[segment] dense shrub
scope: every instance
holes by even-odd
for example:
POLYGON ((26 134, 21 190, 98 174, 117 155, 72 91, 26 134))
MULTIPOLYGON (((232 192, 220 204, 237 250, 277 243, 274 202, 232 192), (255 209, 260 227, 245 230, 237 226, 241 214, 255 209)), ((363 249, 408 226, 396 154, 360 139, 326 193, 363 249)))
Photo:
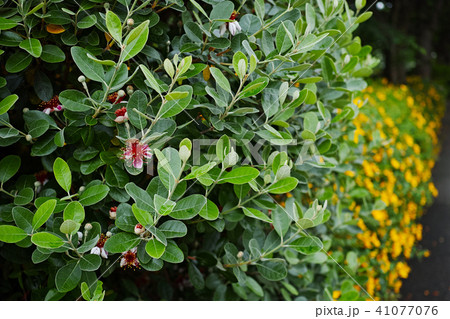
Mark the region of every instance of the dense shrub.
MULTIPOLYGON (((84 1, 80 7, 76 1, 33 1, 5 2, 2 6, 0 42, 4 76, 1 80, 0 129, 3 158, 0 163, 0 236, 4 275, 21 280, 5 280, 2 290, 11 299, 78 299, 81 290, 85 299, 103 300, 105 287, 107 299, 313 299, 330 300, 341 291, 341 299, 367 299, 363 286, 372 294, 384 281, 373 283, 380 269, 365 247, 367 231, 358 234, 358 220, 351 211, 357 211, 370 232, 377 226, 370 216, 373 210, 394 214, 396 208, 365 186, 365 177, 353 178, 349 172, 362 176, 374 148, 380 148, 386 137, 376 132, 381 114, 369 114, 371 122, 362 124, 356 97, 367 85, 363 79, 379 61, 370 56, 371 49, 351 34, 371 14, 361 10, 366 1, 358 1, 352 10, 345 1, 209 1, 121 1, 84 1), (369 125, 374 134, 361 136, 361 131, 369 132, 369 125)), ((380 236, 380 245, 393 246, 380 236)), ((383 169, 391 167, 386 157, 383 169)))

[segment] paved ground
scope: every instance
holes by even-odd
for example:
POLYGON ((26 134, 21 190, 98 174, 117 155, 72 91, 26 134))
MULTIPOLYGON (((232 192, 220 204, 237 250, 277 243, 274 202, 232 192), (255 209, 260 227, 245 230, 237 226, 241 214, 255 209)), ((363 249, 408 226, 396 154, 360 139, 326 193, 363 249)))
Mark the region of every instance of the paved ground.
POLYGON ((429 249, 431 253, 430 257, 426 258, 419 262, 418 260, 412 260, 410 265, 412 269, 408 279, 404 283, 402 289, 403 300, 450 300, 450 102, 447 106, 447 112, 443 122, 443 126, 441 134, 442 142, 442 151, 439 159, 433 171, 433 176, 435 184, 439 191, 439 195, 422 219, 422 223, 424 227, 423 239, 419 244, 424 248, 429 249))

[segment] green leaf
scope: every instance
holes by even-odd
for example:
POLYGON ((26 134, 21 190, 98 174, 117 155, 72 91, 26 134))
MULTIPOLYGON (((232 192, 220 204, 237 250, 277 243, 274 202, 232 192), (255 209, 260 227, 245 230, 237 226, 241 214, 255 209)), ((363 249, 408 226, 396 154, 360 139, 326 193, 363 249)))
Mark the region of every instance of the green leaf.
POLYGON ((150 87, 156 91, 157 93, 161 94, 161 89, 158 83, 153 75, 148 69, 145 65, 141 65, 139 66, 143 73, 146 79, 149 83, 150 87))
POLYGON ((146 252, 153 258, 158 259, 164 254, 166 247, 164 244, 154 238, 151 238, 147 243, 145 247, 146 252))
POLYGON ((32 60, 32 56, 25 52, 18 52, 18 53, 11 55, 6 62, 5 67, 6 71, 10 73, 17 73, 23 70, 28 67, 32 60))
POLYGON ((196 43, 200 43, 202 42, 202 38, 203 32, 199 26, 195 22, 189 21, 183 25, 183 27, 187 37, 193 42, 196 43))
POLYGON ((207 220, 215 220, 218 218, 219 214, 219 210, 216 204, 210 200, 208 198, 207 203, 207 204, 203 206, 199 213, 200 216, 207 220))
POLYGON ((146 118, 142 116, 137 112, 134 109, 144 114, 146 113, 148 101, 146 94, 139 90, 133 93, 130 98, 127 104, 127 114, 130 121, 132 125, 139 129, 143 129, 147 126, 147 122, 146 118))
POLYGON ((288 20, 287 21, 283 21, 279 26, 276 35, 276 44, 277 50, 279 54, 283 54, 294 45, 294 36, 291 32, 291 30, 294 31, 294 26, 292 22, 288 20))
POLYGON ((301 237, 293 241, 288 246, 303 254, 308 255, 313 254, 319 251, 323 248, 323 245, 321 241, 318 237, 313 236, 310 236, 306 237, 301 237))
POLYGON ((316 133, 318 129, 318 119, 316 113, 312 112, 307 112, 304 116, 304 121, 303 123, 304 129, 309 131, 313 133, 316 133))
POLYGON ((15 243, 20 241, 24 239, 28 236, 26 232, 20 228, 19 228, 15 226, 7 225, 0 225, 0 241, 8 243, 15 243))
POLYGON ((262 212, 256 209, 252 208, 246 208, 244 207, 242 208, 245 215, 249 217, 261 220, 268 223, 272 223, 272 220, 266 215, 262 212))
POLYGON ((207 198, 202 195, 198 194, 194 194, 184 198, 177 202, 175 207, 170 214, 172 218, 184 220, 191 219, 199 213, 207 203, 207 198))
POLYGON ((131 31, 126 38, 124 42, 125 48, 122 53, 123 57, 123 61, 126 61, 133 57, 141 51, 144 47, 147 41, 149 32, 149 20, 145 21, 131 31))
POLYGON ((74 234, 79 230, 80 226, 80 224, 72 220, 68 219, 61 224, 60 228, 60 232, 64 234, 74 234))
POLYGON ((73 59, 77 66, 84 75, 88 78, 94 81, 100 82, 106 85, 105 78, 104 70, 102 65, 95 62, 87 57, 88 51, 80 47, 75 46, 71 48, 71 54, 73 59))
POLYGON ((217 84, 226 91, 230 93, 231 94, 232 93, 231 88, 229 82, 220 69, 213 67, 212 68, 211 66, 210 71, 212 75, 216 81, 217 84))
POLYGON ((184 110, 188 106, 191 101, 193 92, 193 88, 188 85, 184 85, 176 88, 173 92, 182 92, 184 96, 187 91, 189 93, 185 97, 178 99, 170 100, 164 103, 161 107, 160 112, 160 116, 163 118, 167 118, 172 117, 178 114, 184 110))
POLYGON ((276 206, 278 207, 274 210, 272 210, 272 214, 271 216, 273 221, 273 225, 275 230, 282 239, 287 232, 291 223, 291 220, 289 216, 286 212, 284 208, 280 206, 276 206))
POLYGON ((161 257, 161 259, 167 262, 172 263, 180 263, 184 261, 184 255, 182 251, 176 244, 174 241, 168 241, 164 254, 161 257))
POLYGON ((74 289, 78 284, 81 279, 82 272, 78 262, 72 261, 66 265, 59 269, 55 277, 55 281, 56 287, 59 292, 68 292, 74 289))
POLYGON ((83 93, 81 91, 75 90, 69 89, 71 90, 66 90, 60 93, 59 98, 60 101, 64 108, 75 112, 85 112, 93 108, 91 105, 85 103, 87 100, 87 96, 83 93))
POLYGON ((198 3, 194 0, 190 0, 190 2, 205 16, 209 21, 209 18, 207 14, 200 4, 198 3))
POLYGON ((258 94, 267 86, 269 82, 269 78, 265 77, 261 77, 246 85, 239 95, 239 99, 250 97, 258 94))
POLYGON ((106 13, 106 24, 108 31, 112 37, 114 39, 120 44, 122 40, 122 24, 119 18, 115 13, 110 10, 106 13))
POLYGON ((121 253, 129 250, 135 247, 139 244, 140 240, 140 238, 134 234, 128 233, 121 233, 114 235, 108 239, 105 243, 104 249, 110 253, 121 253))
POLYGON ((97 23, 97 19, 95 15, 89 15, 78 21, 77 26, 80 29, 86 29, 90 28, 96 24, 97 23))
POLYGON ((108 165, 105 175, 105 178, 108 185, 117 187, 122 188, 129 182, 129 178, 128 174, 124 171, 122 166, 120 165, 108 165))
POLYGON ((126 192, 132 197, 138 207, 146 211, 153 212, 154 210, 153 201, 151 197, 147 192, 136 185, 132 182, 126 184, 125 187, 126 192))
POLYGON ((17 205, 26 205, 32 201, 34 196, 34 191, 32 188, 28 187, 20 190, 14 199, 14 204, 17 205))
POLYGON ((18 99, 18 95, 14 94, 12 95, 10 95, 0 101, 0 115, 1 115, 7 112, 15 103, 18 99))
POLYGON ((16 22, 12 20, 1 17, 0 18, 0 30, 7 30, 13 28, 17 25, 17 22, 16 22))
POLYGON ((85 254, 80 260, 80 264, 79 264, 82 271, 95 271, 100 267, 102 260, 100 256, 95 254, 85 254))
POLYGON ((168 215, 172 212, 176 204, 174 201, 167 199, 157 194, 155 194, 154 198, 154 202, 155 208, 158 213, 159 214, 163 216, 168 215))
POLYGON ((23 49, 33 56, 33 57, 38 58, 41 56, 42 51, 42 47, 40 41, 37 39, 28 38, 24 40, 19 44, 19 47, 23 49))
POLYGON ((43 46, 42 51, 40 58, 45 62, 50 63, 57 63, 65 61, 66 57, 64 52, 58 47, 55 45, 48 44, 43 46))
POLYGON ((35 214, 32 221, 33 231, 34 231, 43 225, 49 218, 53 213, 57 203, 56 199, 50 199, 45 202, 41 205, 40 205, 35 214))
POLYGON ((32 232, 32 220, 34 215, 29 209, 22 207, 18 206, 13 208, 12 213, 15 222, 17 226, 25 231, 29 234, 32 232))
POLYGON ((165 96, 166 101, 178 100, 187 97, 189 94, 189 92, 179 92, 175 91, 170 93, 165 96))
POLYGON ((164 222, 160 227, 159 225, 159 230, 163 232, 166 238, 171 238, 184 237, 187 233, 187 228, 185 224, 183 222, 175 220, 171 220, 164 222))
POLYGON ((253 277, 248 276, 246 282, 247 287, 254 293, 255 293, 257 296, 262 297, 264 296, 264 292, 262 288, 257 281, 252 278, 253 277))
POLYGON ((241 72, 243 68, 244 69, 247 70, 248 66, 248 60, 245 54, 240 51, 237 51, 233 56, 232 62, 233 66, 234 69, 240 79, 243 79, 245 72, 243 73, 241 72), (244 61, 244 66, 240 68, 239 69, 239 65, 240 61, 244 61))
POLYGON ((259 261, 256 265, 259 272, 262 276, 268 280, 273 281, 279 281, 283 279, 287 276, 287 270, 284 262, 264 261, 260 262, 259 261))
POLYGON ((210 19, 213 20, 224 20, 229 19, 234 9, 234 4, 230 1, 219 1, 214 5, 212 10, 210 14, 210 19))
POLYGON ((204 288, 205 284, 205 282, 202 274, 198 268, 191 262, 188 266, 188 272, 189 278, 192 284, 195 288, 200 290, 204 288))
POLYGON ((89 288, 89 287, 86 282, 82 282, 80 287, 82 296, 86 301, 90 301, 91 299, 91 294, 89 288))
POLYGON ((95 185, 86 189, 81 195, 79 199, 79 202, 84 206, 88 206, 93 205, 105 198, 108 194, 110 190, 108 186, 104 185, 95 185))
POLYGON ((242 185, 240 184, 245 184, 250 182, 259 176, 259 172, 256 168, 245 166, 241 167, 239 167, 232 170, 232 171, 228 172, 221 177, 219 181, 219 183, 228 183, 242 185))
POLYGON ((52 233, 46 232, 40 232, 32 235, 31 240, 36 246, 48 249, 53 249, 58 248, 64 245, 64 240, 52 233))
POLYGON ((371 17, 373 14, 373 12, 368 11, 366 12, 365 12, 359 16, 358 17, 355 22, 355 24, 363 23, 364 22, 371 18, 371 17))
POLYGON ((297 186, 298 182, 298 180, 294 177, 287 177, 285 178, 280 180, 270 185, 267 189, 268 192, 272 194, 284 194, 291 191, 292 190, 297 186))
POLYGON ((18 171, 20 167, 21 163, 21 159, 19 156, 13 155, 9 155, 5 157, 0 161, 0 183, 4 183, 14 176, 18 171))
POLYGON ((70 193, 70 190, 72 182, 72 177, 70 169, 68 165, 63 159, 58 157, 54 162, 53 167, 53 173, 54 171, 55 178, 59 185, 68 193, 70 193))
POLYGON ((132 207, 132 211, 135 217, 139 223, 145 227, 152 226, 154 222, 153 223, 153 218, 151 213, 146 211, 139 208, 138 208, 136 204, 133 204, 132 207))

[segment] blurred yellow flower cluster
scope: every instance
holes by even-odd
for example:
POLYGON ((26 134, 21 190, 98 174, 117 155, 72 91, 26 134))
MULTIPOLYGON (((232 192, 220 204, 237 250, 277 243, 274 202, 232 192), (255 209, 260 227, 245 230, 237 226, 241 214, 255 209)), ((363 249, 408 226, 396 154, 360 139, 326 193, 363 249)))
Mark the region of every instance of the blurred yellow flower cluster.
POLYGON ((412 78, 407 85, 395 86, 384 80, 380 83, 375 83, 365 89, 362 94, 352 102, 361 110, 354 120, 354 130, 348 135, 348 140, 353 141, 361 152, 357 171, 345 171, 342 178, 364 192, 361 196, 348 196, 349 204, 348 209, 352 212, 360 231, 356 236, 360 250, 358 255, 361 266, 357 275, 367 276, 365 288, 369 294, 386 299, 394 296, 399 293, 402 283, 401 279, 407 278, 410 271, 407 260, 413 256, 428 256, 430 252, 419 252, 414 246, 422 237, 422 225, 417 222, 423 212, 423 208, 431 203, 433 197, 437 196, 438 192, 431 180, 431 173, 439 148, 438 134, 445 109, 444 100, 434 87, 427 87, 416 78, 412 78))

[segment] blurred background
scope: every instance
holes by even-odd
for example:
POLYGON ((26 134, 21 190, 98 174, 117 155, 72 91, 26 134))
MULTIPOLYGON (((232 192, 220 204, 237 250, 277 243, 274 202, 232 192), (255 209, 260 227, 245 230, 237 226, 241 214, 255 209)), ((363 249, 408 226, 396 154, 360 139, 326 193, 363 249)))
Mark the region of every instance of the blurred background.
POLYGON ((431 80, 446 87, 450 86, 450 24, 448 20, 450 13, 450 2, 443 0, 396 0, 388 1, 381 0, 377 1, 367 1, 367 7, 373 4, 370 10, 373 14, 372 18, 358 28, 357 32, 365 42, 373 47, 373 54, 382 60, 375 76, 384 77, 397 84, 406 82, 406 76, 419 75, 425 80, 431 80))
MULTIPOLYGON (((381 60, 372 78, 386 78, 390 82, 396 84, 407 83, 407 78, 413 76, 420 77, 424 83, 430 82, 444 90, 448 94, 450 86, 450 25, 448 18, 450 14, 450 1, 440 0, 399 0, 382 1, 367 1, 367 7, 373 4, 371 10, 373 14, 372 18, 357 29, 357 33, 363 40, 364 44, 370 44, 373 48, 372 53, 381 60)), ((447 101, 447 110, 440 135, 442 147, 439 159, 433 171, 433 178, 439 193, 432 206, 427 209, 421 221, 423 225, 423 239, 419 244, 419 249, 429 249, 430 256, 421 260, 413 260, 409 263, 411 270, 409 276, 404 282, 401 291, 404 300, 450 300, 450 164, 450 125, 449 104, 447 101)))

